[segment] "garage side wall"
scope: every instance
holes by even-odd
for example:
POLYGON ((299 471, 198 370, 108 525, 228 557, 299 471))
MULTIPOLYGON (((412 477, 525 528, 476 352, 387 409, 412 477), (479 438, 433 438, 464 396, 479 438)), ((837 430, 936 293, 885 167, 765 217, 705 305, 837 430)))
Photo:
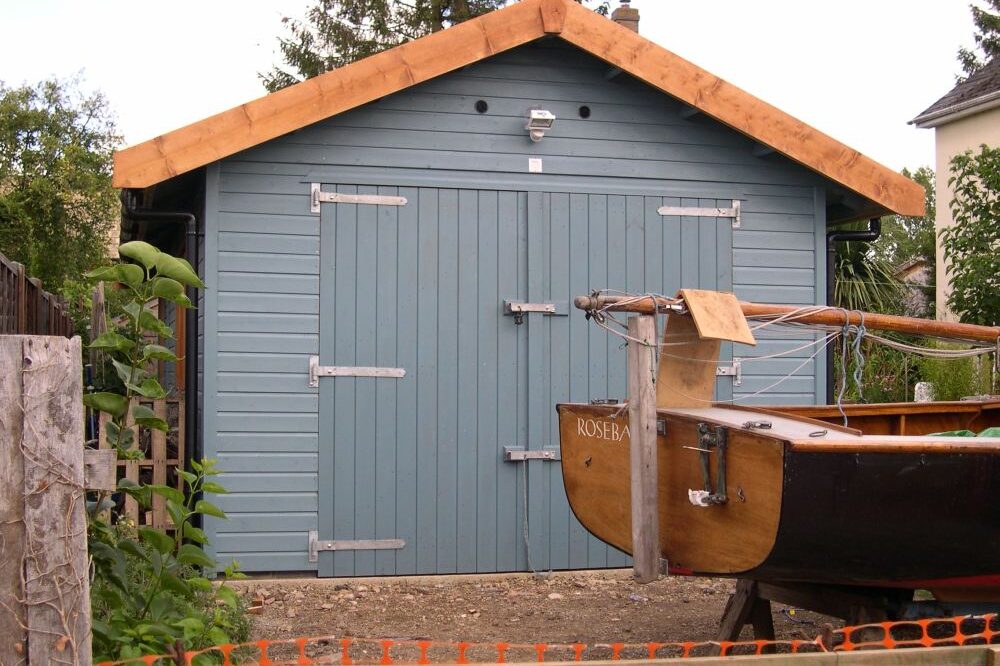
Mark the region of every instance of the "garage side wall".
MULTIPOLYGON (((314 569, 305 550, 308 531, 317 529, 318 394, 307 386, 308 356, 319 353, 320 217, 310 212, 309 182, 580 193, 641 194, 675 197, 679 204, 705 199, 742 200, 742 226, 733 232, 732 266, 733 287, 740 298, 791 304, 814 304, 824 299, 823 237, 825 219, 822 182, 812 173, 780 157, 766 154, 755 143, 585 54, 551 39, 515 50, 253 148, 207 168, 205 260, 204 451, 218 460, 231 494, 218 498, 230 520, 207 522, 216 554, 223 562, 236 557, 248 571, 302 571, 314 569), (550 109, 559 119, 541 143, 530 143, 524 128, 529 109, 550 109), (541 159, 541 173, 529 173, 529 159, 541 159)), ((744 363, 742 383, 733 395, 749 402, 812 403, 823 386, 823 359, 807 350, 788 358, 744 363), (798 366, 798 374, 762 395, 755 395, 798 366)), ((756 349, 734 349, 735 356, 768 355, 795 344, 764 338, 756 349)))

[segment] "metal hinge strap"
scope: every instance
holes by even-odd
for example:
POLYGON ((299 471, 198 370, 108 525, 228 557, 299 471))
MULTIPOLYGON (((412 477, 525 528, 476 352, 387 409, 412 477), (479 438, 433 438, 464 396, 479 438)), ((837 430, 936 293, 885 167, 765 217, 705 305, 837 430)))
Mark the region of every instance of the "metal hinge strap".
POLYGON ((690 207, 678 206, 663 206, 658 209, 658 213, 663 216, 702 217, 732 218, 732 227, 735 229, 741 227, 741 201, 733 199, 731 208, 690 207))
POLYGON ((319 387, 319 377, 391 378, 400 379, 405 377, 406 371, 402 368, 345 366, 320 366, 318 356, 309 356, 309 376, 308 387, 313 388, 319 387))
POLYGON ((404 206, 408 203, 406 197, 396 196, 361 194, 347 194, 331 192, 322 192, 320 183, 311 183, 311 213, 321 213, 321 203, 334 203, 395 206, 404 206))
POLYGON ((309 554, 308 558, 310 562, 317 562, 319 551, 347 551, 370 550, 397 550, 405 547, 405 539, 385 539, 379 540, 375 539, 363 540, 319 540, 317 531, 309 531, 309 554))

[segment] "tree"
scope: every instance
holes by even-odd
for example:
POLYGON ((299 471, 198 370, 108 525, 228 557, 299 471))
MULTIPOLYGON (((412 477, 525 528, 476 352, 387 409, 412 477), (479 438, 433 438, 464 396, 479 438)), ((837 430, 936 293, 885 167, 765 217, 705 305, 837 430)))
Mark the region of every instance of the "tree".
POLYGON ((958 76, 959 80, 963 81, 983 67, 993 58, 1000 54, 1000 0, 985 0, 986 8, 970 5, 976 32, 974 36, 975 46, 972 50, 961 46, 958 53, 958 59, 965 76, 958 76))
POLYGON ((968 151, 952 158, 949 183, 954 193, 951 208, 954 225, 941 231, 941 237, 951 288, 948 305, 964 322, 987 325, 1000 325, 1000 258, 1000 149, 981 145, 979 154, 968 151))
POLYGON ((912 172, 904 168, 901 173, 919 184, 925 189, 925 215, 921 217, 908 217, 896 215, 888 216, 882 219, 883 228, 882 235, 873 245, 874 251, 893 266, 897 267, 913 259, 925 259, 933 263, 935 258, 935 228, 936 208, 935 173, 929 166, 923 166, 912 172))
POLYGON ((0 250, 9 258, 25 264, 30 274, 41 279, 48 288, 62 292, 105 257, 118 206, 115 190, 111 187, 112 151, 120 142, 107 101, 101 94, 84 95, 79 89, 79 81, 51 79, 33 86, 9 87, 0 82, 0 250))
MULTIPOLYGON (((259 75, 266 89, 273 92, 312 77, 508 5, 512 0, 318 0, 308 9, 304 22, 285 16, 282 21, 291 34, 278 39, 283 65, 275 66, 270 72, 259 75)), ((605 16, 609 11, 608 0, 574 0, 579 3, 597 4, 596 10, 605 16)))

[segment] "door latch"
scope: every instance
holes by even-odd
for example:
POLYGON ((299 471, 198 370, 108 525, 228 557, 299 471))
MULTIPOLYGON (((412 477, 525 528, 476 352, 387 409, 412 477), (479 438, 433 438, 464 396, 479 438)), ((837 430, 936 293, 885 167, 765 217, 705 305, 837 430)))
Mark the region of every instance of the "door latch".
POLYGON ((561 458, 559 450, 555 449, 528 450, 516 447, 512 447, 506 446, 503 451, 503 460, 507 462, 521 462, 530 460, 559 461, 561 458))
POLYGON ((733 386, 741 386, 742 382, 742 364, 741 359, 735 357, 730 365, 717 366, 716 376, 729 376, 733 377, 733 386))
POLYGON ((504 315, 513 315, 515 324, 519 325, 523 323, 525 315, 531 313, 537 313, 545 315, 556 315, 558 310, 556 303, 533 303, 509 300, 504 300, 504 315))

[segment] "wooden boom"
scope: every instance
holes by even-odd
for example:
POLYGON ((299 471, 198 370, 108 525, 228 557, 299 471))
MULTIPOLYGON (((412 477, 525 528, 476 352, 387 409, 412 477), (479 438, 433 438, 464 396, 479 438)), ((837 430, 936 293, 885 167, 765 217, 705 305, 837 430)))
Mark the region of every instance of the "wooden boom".
MULTIPOLYGON (((833 307, 823 310, 810 311, 798 306, 753 303, 740 301, 740 306, 745 316, 777 316, 795 313, 794 322, 829 326, 858 325, 863 323, 867 329, 890 331, 909 334, 978 341, 992 343, 1000 343, 1000 327, 985 326, 923 319, 910 317, 853 311, 833 307)), ((684 298, 669 298, 653 296, 638 297, 632 296, 579 296, 574 299, 575 308, 586 311, 606 310, 649 314, 676 311, 677 307, 684 304, 684 298)))

